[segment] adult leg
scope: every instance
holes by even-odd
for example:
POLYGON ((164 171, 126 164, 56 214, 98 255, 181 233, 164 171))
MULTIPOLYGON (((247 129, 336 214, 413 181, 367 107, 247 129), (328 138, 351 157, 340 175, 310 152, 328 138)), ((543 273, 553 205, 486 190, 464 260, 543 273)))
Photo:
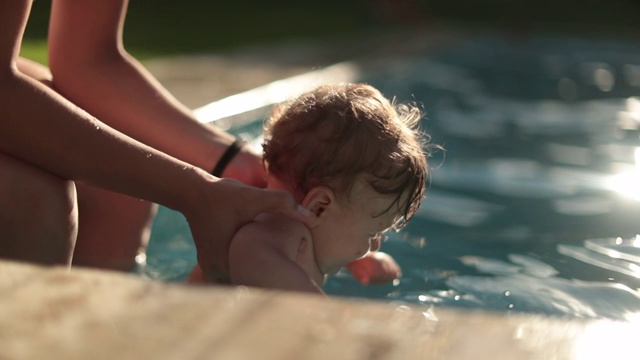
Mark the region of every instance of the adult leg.
POLYGON ((152 221, 157 209, 157 205, 138 199, 78 183, 76 184, 78 193, 79 223, 79 229, 73 261, 74 265, 93 267, 115 270, 130 271, 136 266, 135 257, 144 252, 149 239, 152 221))
POLYGON ((7 155, 0 153, 0 257, 3 258, 47 264, 70 265, 77 232, 77 210, 75 186, 73 182, 66 180, 7 155))
MULTIPOLYGON (((145 250, 150 236, 150 229, 153 217, 156 212, 157 206, 128 196, 103 190, 86 185, 76 183, 79 214, 79 226, 73 261, 74 265, 129 271, 134 268, 136 255, 145 250)), ((51 74, 48 68, 27 59, 18 58, 18 67, 21 72, 54 89, 51 74)))

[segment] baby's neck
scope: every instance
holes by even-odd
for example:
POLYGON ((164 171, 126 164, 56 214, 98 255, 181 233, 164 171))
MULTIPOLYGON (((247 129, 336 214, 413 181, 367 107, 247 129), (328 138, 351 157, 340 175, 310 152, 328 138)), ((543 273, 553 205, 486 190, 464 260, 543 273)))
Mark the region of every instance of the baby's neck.
MULTIPOLYGON (((302 244, 298 251, 299 256, 305 253, 307 257, 305 269, 315 282, 321 287, 324 283, 326 279, 326 274, 323 273, 319 265, 315 256, 315 252, 313 249, 313 238, 309 238, 310 242, 302 244)), ((288 184, 273 176, 269 175, 267 177, 267 189, 272 190, 284 190, 289 192, 295 196, 291 186, 288 184)), ((300 257, 297 261, 301 261, 300 257)), ((299 197, 297 200, 300 201, 299 197)))
POLYGON ((267 175, 267 184, 266 188, 268 189, 275 190, 288 190, 288 188, 284 185, 282 181, 271 175, 267 175))
MULTIPOLYGON (((274 176, 270 175, 267 175, 267 184, 266 188, 270 190, 283 190, 287 191, 293 195, 295 196, 295 194, 292 186, 286 182, 279 179, 274 176)), ((299 200, 302 200, 297 198, 296 200, 301 201, 299 200)))

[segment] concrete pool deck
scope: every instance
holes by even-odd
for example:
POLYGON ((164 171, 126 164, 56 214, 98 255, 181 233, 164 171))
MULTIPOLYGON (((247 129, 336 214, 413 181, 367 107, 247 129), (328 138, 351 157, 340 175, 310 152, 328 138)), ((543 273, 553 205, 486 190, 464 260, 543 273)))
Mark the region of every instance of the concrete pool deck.
MULTIPOLYGON (((0 359, 333 359, 566 359, 637 358, 636 338, 640 331, 639 322, 586 321, 561 319, 543 316, 467 311, 410 304, 314 297, 299 294, 230 287, 197 287, 153 281, 132 275, 76 268, 71 270, 4 261, 0 261, 0 359)), ((194 56, 157 60, 146 64, 151 72, 180 100, 192 108, 202 108, 213 100, 224 99, 279 80, 357 58, 369 63, 377 56, 390 57, 418 44, 411 39, 422 38, 418 45, 430 47, 446 46, 460 36, 458 32, 425 31, 381 36, 346 47, 344 43, 335 45, 293 44, 238 51, 231 54, 194 56)))
POLYGON ((507 315, 368 301, 357 301, 235 287, 197 287, 153 281, 131 275, 83 269, 46 268, 0 260, 0 359, 168 359, 334 359, 422 359, 600 359, 606 356, 617 359, 636 358, 635 337, 640 329, 639 324, 602 321, 572 321, 532 315, 507 315))

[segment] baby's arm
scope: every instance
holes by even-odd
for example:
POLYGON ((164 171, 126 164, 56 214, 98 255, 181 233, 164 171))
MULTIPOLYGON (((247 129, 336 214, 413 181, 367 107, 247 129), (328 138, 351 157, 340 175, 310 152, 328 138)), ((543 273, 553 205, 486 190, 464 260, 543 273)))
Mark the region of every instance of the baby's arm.
POLYGON ((241 285, 324 294, 320 286, 296 261, 298 254, 299 241, 290 241, 281 234, 274 234, 273 229, 254 222, 243 227, 235 236, 231 244, 229 254, 229 266, 231 283, 235 285, 241 285))
POLYGON ((368 252, 365 256, 350 263, 346 267, 351 273, 354 278, 364 285, 372 283, 385 283, 393 281, 401 276, 401 271, 400 267, 394 259, 389 255, 383 252, 376 252, 368 252))

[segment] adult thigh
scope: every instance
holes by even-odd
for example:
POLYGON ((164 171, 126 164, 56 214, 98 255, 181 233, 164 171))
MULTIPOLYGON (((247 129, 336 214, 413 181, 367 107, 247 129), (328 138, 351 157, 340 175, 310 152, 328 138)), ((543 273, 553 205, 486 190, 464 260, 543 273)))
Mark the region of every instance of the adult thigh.
POLYGON ((70 265, 77 233, 78 219, 75 186, 73 182, 62 178, 10 156, 0 153, 0 258, 19 260, 47 264, 57 264, 70 265))

